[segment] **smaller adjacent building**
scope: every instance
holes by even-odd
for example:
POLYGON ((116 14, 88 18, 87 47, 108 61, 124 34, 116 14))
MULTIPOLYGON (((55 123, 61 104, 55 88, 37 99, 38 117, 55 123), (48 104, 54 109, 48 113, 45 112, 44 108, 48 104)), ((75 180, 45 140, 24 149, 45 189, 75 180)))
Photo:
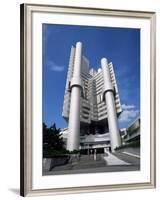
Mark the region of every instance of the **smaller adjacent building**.
POLYGON ((140 143, 140 117, 139 117, 129 125, 128 128, 121 129, 121 130, 120 133, 121 131, 122 144, 127 144, 131 143, 135 141, 139 141, 140 143))

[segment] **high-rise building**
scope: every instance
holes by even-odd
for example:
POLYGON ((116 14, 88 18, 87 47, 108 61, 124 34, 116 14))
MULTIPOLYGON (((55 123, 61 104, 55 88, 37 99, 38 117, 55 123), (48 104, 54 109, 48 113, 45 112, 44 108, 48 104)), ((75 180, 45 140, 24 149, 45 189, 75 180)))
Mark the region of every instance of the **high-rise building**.
POLYGON ((121 142, 117 119, 122 111, 118 90, 115 76, 112 62, 108 63, 106 58, 101 58, 101 67, 96 71, 92 68, 91 68, 88 60, 82 53, 82 42, 77 42, 75 47, 72 46, 70 56, 65 90, 64 99, 63 110, 62 115, 68 123, 67 138, 67 149, 71 151, 81 149, 104 149, 108 148, 114 151, 116 147, 120 146, 121 142))

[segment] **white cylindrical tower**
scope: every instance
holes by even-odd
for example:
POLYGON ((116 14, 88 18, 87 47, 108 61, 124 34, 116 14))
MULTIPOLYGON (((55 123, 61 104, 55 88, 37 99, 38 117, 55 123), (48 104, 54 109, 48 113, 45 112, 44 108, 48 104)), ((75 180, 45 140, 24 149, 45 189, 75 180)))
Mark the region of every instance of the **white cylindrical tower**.
POLYGON ((81 42, 77 42, 76 45, 75 56, 73 72, 73 75, 70 86, 71 91, 70 110, 69 117, 68 130, 67 149, 67 150, 71 151, 80 149, 79 148, 79 144, 80 130, 80 105, 81 91, 83 87, 82 85, 81 74, 81 69, 82 51, 82 44, 81 42))
POLYGON ((114 98, 114 91, 110 76, 110 73, 107 59, 106 58, 102 58, 101 60, 102 72, 103 70, 104 88, 103 94, 106 104, 107 108, 108 122, 109 129, 111 141, 111 149, 113 153, 115 149, 115 148, 121 145, 121 141, 120 136, 118 125, 116 109, 114 98))

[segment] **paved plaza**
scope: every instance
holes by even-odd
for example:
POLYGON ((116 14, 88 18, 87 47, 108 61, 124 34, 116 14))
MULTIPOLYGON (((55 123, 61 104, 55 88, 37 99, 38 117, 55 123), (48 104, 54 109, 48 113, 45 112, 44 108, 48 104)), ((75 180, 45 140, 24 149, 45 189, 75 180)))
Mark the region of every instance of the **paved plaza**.
POLYGON ((81 155, 80 157, 65 165, 59 166, 54 167, 51 171, 45 172, 43 172, 43 175, 51 175, 70 174, 89 173, 108 172, 130 171, 135 171, 140 170, 140 158, 139 158, 135 155, 129 155, 124 153, 118 152, 114 153, 109 153, 93 155, 81 155))

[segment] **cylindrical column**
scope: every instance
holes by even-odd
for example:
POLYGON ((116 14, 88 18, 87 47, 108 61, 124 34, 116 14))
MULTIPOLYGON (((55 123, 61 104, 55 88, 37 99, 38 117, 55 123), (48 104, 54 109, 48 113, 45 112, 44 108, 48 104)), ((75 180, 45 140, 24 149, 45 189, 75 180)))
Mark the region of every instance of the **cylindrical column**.
POLYGON ((69 117, 68 130, 67 149, 67 150, 71 151, 80 149, 79 148, 79 144, 80 130, 80 99, 82 87, 81 74, 81 66, 82 48, 82 44, 81 42, 77 42, 76 46, 75 57, 73 73, 73 76, 71 82, 71 91, 70 110, 69 117))
POLYGON ((111 147, 112 153, 115 149, 115 148, 121 145, 121 141, 120 136, 118 125, 116 109, 114 98, 114 92, 110 76, 110 73, 107 59, 106 58, 102 58, 101 60, 101 64, 103 72, 104 86, 104 93, 103 93, 107 108, 108 122, 109 129, 111 141, 111 147))
POLYGON ((80 130, 80 102, 81 88, 75 87, 72 88, 71 97, 70 112, 69 117, 68 134, 69 132, 68 136, 67 145, 67 149, 71 151, 80 149, 79 148, 79 144, 80 130))

